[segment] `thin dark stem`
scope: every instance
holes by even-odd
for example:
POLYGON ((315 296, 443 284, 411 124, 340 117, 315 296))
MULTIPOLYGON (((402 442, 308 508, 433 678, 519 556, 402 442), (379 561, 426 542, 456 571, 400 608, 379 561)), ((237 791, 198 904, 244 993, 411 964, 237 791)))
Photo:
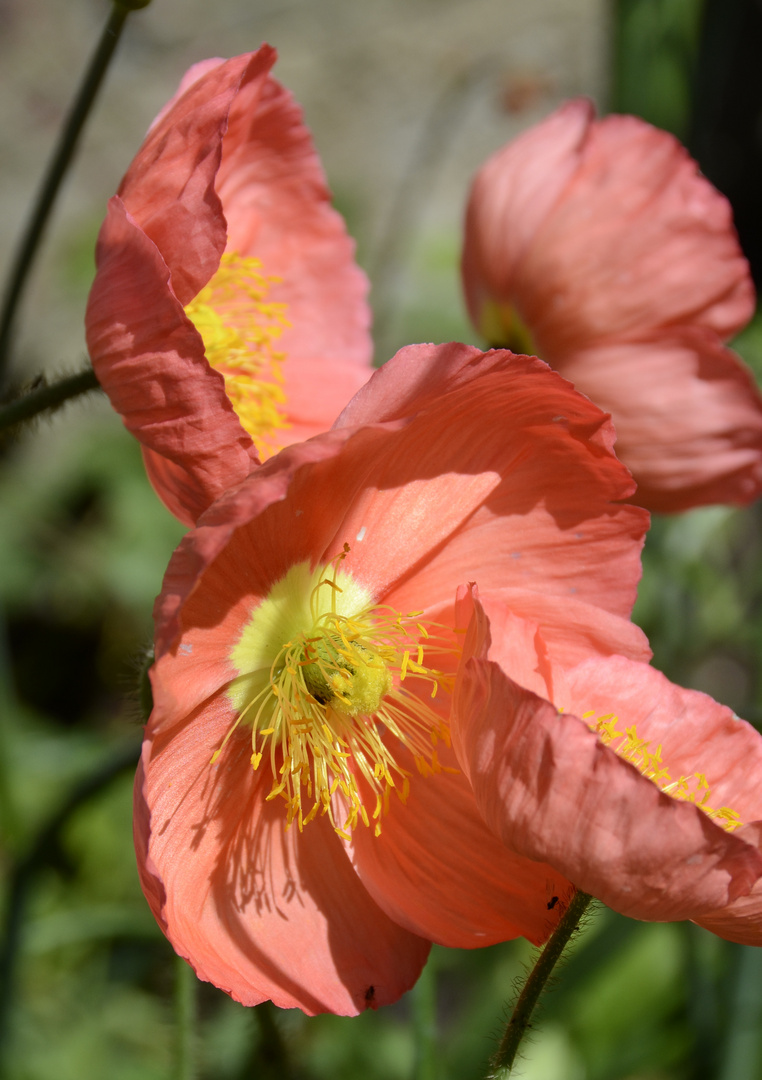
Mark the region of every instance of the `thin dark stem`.
POLYGON ((0 375, 4 373, 8 360, 16 313, 26 282, 58 192, 78 144, 79 138, 119 39, 130 9, 129 5, 115 0, 108 20, 75 99, 44 177, 28 223, 11 266, 0 316, 0 375))
POLYGON ((61 829, 75 810, 106 787, 121 773, 136 766, 140 749, 135 745, 127 745, 76 786, 47 824, 39 833, 30 850, 10 868, 7 904, 5 914, 5 935, 0 948, 0 1075, 4 1075, 2 1064, 2 1057, 8 1028, 9 1012, 13 996, 16 964, 20 945, 22 922, 29 887, 36 873, 55 856, 61 829))
POLYGON ((53 384, 41 386, 0 407, 0 431, 8 429, 33 418, 40 413, 60 406, 68 400, 100 387, 92 367, 77 374, 63 379, 53 384))
POLYGON ((548 940, 530 973, 515 1005, 499 1048, 492 1061, 488 1080, 506 1080, 510 1075, 521 1041, 529 1026, 532 1014, 537 1002, 566 946, 577 929, 582 917, 592 900, 590 895, 575 890, 558 925, 548 940))

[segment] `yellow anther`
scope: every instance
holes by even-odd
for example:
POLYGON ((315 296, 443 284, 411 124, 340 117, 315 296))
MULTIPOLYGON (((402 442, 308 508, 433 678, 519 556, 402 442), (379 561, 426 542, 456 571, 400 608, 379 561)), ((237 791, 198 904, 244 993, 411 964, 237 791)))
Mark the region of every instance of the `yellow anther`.
POLYGON ((676 780, 672 780, 667 767, 663 767, 661 743, 654 752, 649 752, 650 743, 638 737, 636 725, 627 728, 624 735, 614 727, 619 718, 612 713, 596 718, 594 709, 581 714, 588 726, 600 739, 622 758, 635 766, 665 794, 676 800, 693 803, 726 830, 731 831, 743 824, 737 813, 728 807, 713 809, 709 806, 710 786, 705 773, 696 773, 691 776, 681 776, 676 780), (620 743, 614 744, 614 738, 620 738, 620 743))
MULTIPOLYGON (((440 687, 449 691, 452 679, 434 667, 426 667, 419 612, 407 615, 386 607, 374 607, 367 593, 340 567, 348 552, 347 545, 328 566, 314 570, 304 564, 294 567, 255 611, 231 657, 239 675, 228 692, 239 716, 225 741, 241 723, 251 725, 252 763, 268 759, 274 782, 268 800, 280 794, 286 803, 286 822, 306 826, 319 811, 328 814, 336 831, 344 837, 361 823, 370 824, 369 807, 374 806, 373 821, 388 808, 389 793, 396 789, 404 802, 409 788, 406 772, 395 760, 395 741, 406 747, 424 776, 441 769, 435 747, 440 739, 449 744, 449 728, 431 707, 403 684, 405 674, 430 681, 434 697, 440 687)), ((457 653, 450 632, 430 625, 424 628, 428 652, 457 653)))
POLYGON ((275 350, 274 343, 289 324, 285 316, 285 305, 267 300, 270 287, 279 279, 263 276, 261 264, 257 259, 226 253, 222 257, 218 270, 209 282, 187 306, 185 311, 201 335, 208 363, 224 376, 226 393, 243 427, 251 436, 260 452, 273 453, 282 443, 281 435, 289 425, 285 419, 282 367, 285 355, 275 350))

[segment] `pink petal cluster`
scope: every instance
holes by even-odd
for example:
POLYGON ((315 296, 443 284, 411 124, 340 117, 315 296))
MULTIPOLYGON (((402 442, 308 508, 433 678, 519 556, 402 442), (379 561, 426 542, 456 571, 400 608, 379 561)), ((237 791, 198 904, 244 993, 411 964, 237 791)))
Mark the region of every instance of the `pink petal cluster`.
POLYGON ((491 343, 535 351, 614 417, 618 453, 638 482, 637 502, 653 510, 670 512, 710 503, 748 504, 762 492, 762 401, 750 373, 724 343, 744 326, 754 311, 754 293, 746 262, 741 253, 727 202, 698 171, 696 164, 672 136, 628 115, 596 119, 591 102, 576 98, 492 156, 476 174, 468 201, 462 268, 465 293, 472 321, 491 343))
POLYGON ((371 348, 366 279, 353 260, 353 245, 337 212, 332 209, 324 175, 300 111, 289 93, 269 75, 276 53, 267 46, 229 60, 206 60, 187 71, 178 92, 157 118, 109 205, 97 246, 97 271, 86 314, 87 342, 96 375, 128 428, 141 442, 150 479, 171 512, 190 525, 226 488, 241 481, 258 461, 257 447, 241 425, 226 393, 223 376, 208 364, 201 335, 183 310, 213 276, 225 251, 260 260, 265 275, 274 281, 269 299, 285 306, 288 324, 277 344, 286 356, 283 371, 288 426, 283 442, 299 441, 327 428, 370 373, 371 348))
MULTIPOLYGON (((536 358, 452 345, 408 347, 377 372, 350 403, 330 432, 280 452, 211 506, 173 555, 156 608, 156 661, 151 673, 154 699, 135 788, 135 838, 143 890, 165 934, 199 974, 248 1005, 271 999, 280 1006, 348 1014, 396 1000, 417 978, 432 942, 472 948, 521 935, 540 943, 555 925, 574 885, 592 892, 622 912, 652 919, 695 918, 723 934, 749 940, 758 905, 752 891, 762 872, 755 815, 762 739, 708 699, 672 687, 647 666, 648 643, 630 620, 648 515, 623 501, 634 491, 630 475, 612 453, 613 427, 604 413, 536 358), (420 623, 445 627, 464 645, 452 668, 454 691, 431 706, 452 732, 452 747, 439 743, 438 769, 419 771, 405 746, 385 742, 410 779, 407 799, 392 798, 378 835, 358 821, 348 837, 335 830, 326 814, 290 829, 273 786, 290 763, 277 756, 253 768, 251 741, 228 693, 240 673, 230 654, 274 588, 296 565, 323 566, 339 557, 382 611, 413 612, 420 623), (744 816, 745 828, 731 835, 698 808, 669 796, 601 741, 578 715, 604 706, 642 723, 644 737, 669 740, 676 770, 700 761, 720 795, 744 816)), ((420 679, 420 702, 431 698, 429 684, 420 679)))

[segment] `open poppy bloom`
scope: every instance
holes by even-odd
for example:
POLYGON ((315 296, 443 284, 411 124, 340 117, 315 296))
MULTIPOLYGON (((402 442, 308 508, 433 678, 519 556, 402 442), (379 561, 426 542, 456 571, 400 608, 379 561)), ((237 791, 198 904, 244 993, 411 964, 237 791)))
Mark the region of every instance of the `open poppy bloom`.
POLYGON ((177 94, 159 114, 109 206, 96 249, 97 271, 86 314, 87 342, 96 375, 130 431, 141 441, 149 478, 167 507, 183 521, 191 524, 226 489, 244 478, 261 457, 326 429, 370 373, 371 344, 366 279, 353 260, 354 247, 337 212, 332 209, 324 175, 300 111, 288 92, 268 75, 277 54, 264 45, 258 51, 227 60, 206 60, 187 71, 177 94))
POLYGON ((468 201, 462 269, 465 294, 472 321, 491 344, 535 352, 613 416, 617 434, 616 451, 639 483, 635 501, 653 510, 672 512, 710 503, 748 504, 762 492, 762 401, 750 373, 724 344, 746 324, 754 310, 754 290, 733 227, 729 204, 698 171, 696 164, 673 137, 632 116, 611 116, 596 121, 591 102, 576 98, 492 156, 476 174, 468 201))
POLYGON ((691 919, 724 937, 749 944, 762 945, 762 795, 762 739, 755 729, 704 694, 675 686, 649 665, 620 657, 593 657, 564 671, 550 661, 537 625, 515 617, 503 602, 491 597, 476 601, 451 718, 452 739, 485 821, 514 853, 542 861, 615 910, 635 918, 660 921, 691 919))
POLYGON ((464 592, 469 582, 542 637, 542 663, 570 668, 587 659, 617 654, 642 662, 650 656, 643 633, 630 622, 648 514, 621 501, 633 492, 632 479, 611 450, 613 431, 607 416, 536 358, 451 345, 408 347, 372 376, 329 432, 283 450, 217 501, 185 538, 170 562, 156 610, 156 660, 151 672, 154 700, 135 789, 135 838, 142 884, 154 914, 173 945, 198 973, 247 1005, 270 998, 279 1006, 348 1014, 393 1001, 416 980, 432 942, 472 948, 521 935, 541 943, 556 923, 572 880, 548 862, 509 849, 486 823, 451 740, 451 705, 465 640, 464 592))

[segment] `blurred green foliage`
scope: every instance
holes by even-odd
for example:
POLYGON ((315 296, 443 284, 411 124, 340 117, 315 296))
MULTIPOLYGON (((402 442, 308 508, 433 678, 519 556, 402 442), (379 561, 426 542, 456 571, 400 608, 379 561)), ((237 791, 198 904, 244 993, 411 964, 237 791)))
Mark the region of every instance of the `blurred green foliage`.
POLYGON ((704 0, 614 0, 614 21, 611 111, 636 114, 686 140, 689 134, 692 115, 692 97, 704 0))

